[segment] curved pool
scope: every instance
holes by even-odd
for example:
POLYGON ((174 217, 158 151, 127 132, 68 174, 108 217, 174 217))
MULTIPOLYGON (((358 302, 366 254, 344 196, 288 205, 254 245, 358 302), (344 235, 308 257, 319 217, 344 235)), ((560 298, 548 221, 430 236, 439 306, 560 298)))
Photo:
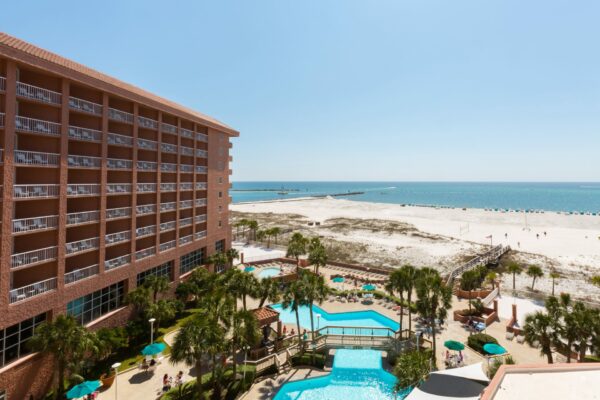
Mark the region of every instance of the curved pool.
POLYGON ((278 276, 280 275, 281 269, 277 267, 268 267, 261 269, 258 273, 258 277, 262 279, 263 278, 269 278, 273 277, 278 276))

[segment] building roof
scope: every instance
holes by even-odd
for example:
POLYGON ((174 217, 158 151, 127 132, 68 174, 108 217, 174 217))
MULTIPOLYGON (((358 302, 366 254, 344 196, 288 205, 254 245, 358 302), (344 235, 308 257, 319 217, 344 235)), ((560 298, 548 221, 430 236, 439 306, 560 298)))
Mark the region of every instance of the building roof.
POLYGON ((98 87, 106 91, 115 93, 136 102, 146 104, 151 107, 162 109, 179 116, 207 126, 232 136, 238 136, 239 132, 219 121, 211 117, 183 106, 107 75, 68 59, 2 32, 0 32, 0 55, 40 68, 44 68, 61 75, 67 75, 69 79, 75 80, 87 85, 98 87))
POLYGON ((269 307, 262 307, 252 310, 252 311, 261 326, 267 325, 273 323, 279 319, 279 314, 280 313, 269 307))

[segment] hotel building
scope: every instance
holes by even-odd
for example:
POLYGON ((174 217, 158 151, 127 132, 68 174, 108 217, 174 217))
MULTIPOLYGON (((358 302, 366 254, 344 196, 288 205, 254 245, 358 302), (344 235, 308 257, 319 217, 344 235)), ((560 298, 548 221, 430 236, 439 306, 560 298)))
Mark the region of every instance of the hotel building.
POLYGON ((123 303, 124 295, 140 284, 150 275, 165 275, 175 285, 214 252, 226 250, 230 246, 231 234, 228 219, 231 138, 238 135, 237 131, 213 119, 0 32, 0 200, 2 204, 0 260, 0 400, 38 397, 45 390, 51 368, 40 355, 32 354, 25 345, 35 326, 60 314, 70 314, 92 329, 122 324, 128 319, 130 310, 123 303))

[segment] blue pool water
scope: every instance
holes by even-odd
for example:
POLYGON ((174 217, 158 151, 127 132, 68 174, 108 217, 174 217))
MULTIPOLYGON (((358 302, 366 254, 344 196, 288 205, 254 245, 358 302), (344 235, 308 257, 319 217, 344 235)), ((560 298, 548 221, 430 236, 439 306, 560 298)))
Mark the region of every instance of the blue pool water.
MULTIPOLYGON (((313 312, 315 329, 321 328, 326 326, 333 327, 352 327, 357 328, 354 330, 341 332, 341 329, 331 329, 326 333, 339 333, 385 336, 391 335, 390 331, 386 329, 377 330, 365 329, 363 328, 389 328, 396 332, 399 328, 399 323, 377 312, 369 310, 365 311, 334 313, 329 313, 316 305, 313 305, 313 312), (321 318, 316 318, 318 313, 321 318)), ((284 309, 281 304, 271 305, 271 307, 280 313, 280 319, 283 323, 296 325, 296 318, 295 313, 289 309, 284 309)), ((310 331, 310 314, 308 306, 301 306, 299 309, 300 326, 310 331)))
POLYGON ((357 350, 341 349, 336 351, 332 372, 326 376, 286 383, 279 391, 273 400, 384 400, 403 399, 407 393, 399 393, 395 396, 393 390, 396 380, 394 376, 384 370, 381 365, 381 352, 372 350, 357 350))
POLYGON ((269 267, 271 268, 267 268, 261 269, 258 273, 258 277, 261 278, 268 278, 278 276, 280 275, 280 268, 274 267, 269 267))

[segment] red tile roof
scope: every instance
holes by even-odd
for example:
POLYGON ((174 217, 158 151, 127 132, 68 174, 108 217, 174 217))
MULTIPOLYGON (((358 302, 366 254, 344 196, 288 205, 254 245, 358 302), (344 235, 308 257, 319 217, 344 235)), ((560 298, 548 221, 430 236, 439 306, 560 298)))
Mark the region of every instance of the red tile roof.
POLYGON ((0 32, 0 54, 9 58, 41 68, 53 69, 58 74, 66 75, 69 79, 78 80, 85 84, 99 87, 105 90, 144 104, 164 110, 234 136, 238 136, 239 132, 217 120, 211 117, 155 95, 137 87, 114 78, 78 63, 60 56, 2 32, 0 32))
POLYGON ((252 310, 252 311, 259 322, 259 324, 269 324, 278 320, 279 318, 279 314, 280 313, 269 307, 264 307, 252 310))

